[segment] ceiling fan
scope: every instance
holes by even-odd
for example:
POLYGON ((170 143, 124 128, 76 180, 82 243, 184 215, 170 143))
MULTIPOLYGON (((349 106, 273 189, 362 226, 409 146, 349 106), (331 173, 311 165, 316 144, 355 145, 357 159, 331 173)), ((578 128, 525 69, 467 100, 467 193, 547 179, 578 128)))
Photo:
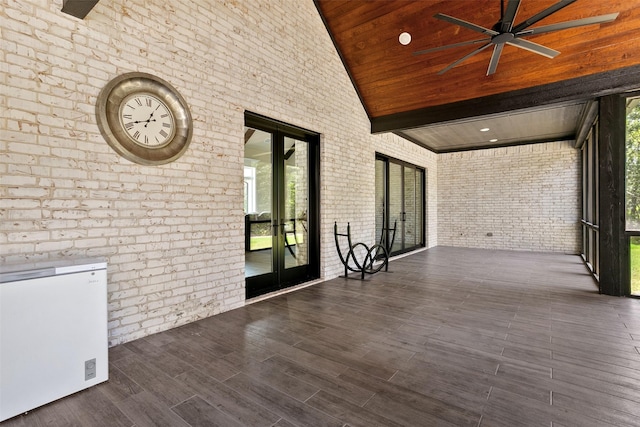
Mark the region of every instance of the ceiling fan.
POLYGON ((486 76, 495 74, 503 48, 506 44, 530 51, 548 58, 553 58, 561 52, 524 39, 523 37, 548 33, 582 26, 612 22, 617 18, 618 13, 614 13, 532 28, 529 27, 550 15, 578 0, 562 0, 515 26, 514 22, 520 5, 521 0, 507 0, 506 11, 504 5, 504 0, 501 0, 501 19, 490 29, 438 12, 434 17, 441 20, 484 34, 485 38, 447 45, 414 52, 415 56, 451 48, 484 43, 480 47, 449 65, 436 74, 442 74, 473 56, 492 46, 493 50, 486 76))

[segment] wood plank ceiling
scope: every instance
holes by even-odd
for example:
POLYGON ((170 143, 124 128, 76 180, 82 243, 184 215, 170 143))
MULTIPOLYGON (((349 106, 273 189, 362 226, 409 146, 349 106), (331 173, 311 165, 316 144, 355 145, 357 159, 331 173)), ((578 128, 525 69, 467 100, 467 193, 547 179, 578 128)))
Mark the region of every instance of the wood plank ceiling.
MULTIPOLYGON (((505 46, 495 75, 486 75, 492 49, 487 49, 439 76, 438 71, 474 50, 479 45, 463 46, 415 56, 416 51, 482 38, 483 34, 434 18, 435 13, 446 14, 490 29, 501 19, 501 0, 314 0, 368 114, 374 132, 393 131, 438 152, 473 148, 490 145, 488 141, 455 138, 451 145, 434 142, 439 132, 432 132, 434 125, 469 123, 470 119, 486 116, 498 121, 502 114, 510 116, 510 124, 501 123, 503 128, 512 127, 514 131, 503 136, 500 143, 511 144, 515 141, 542 141, 543 136, 571 138, 584 111, 576 111, 576 106, 587 106, 586 101, 600 95, 628 90, 640 86, 640 0, 578 0, 530 27, 535 27, 619 12, 616 21, 530 36, 525 39, 562 52, 556 58, 550 59, 516 47, 505 46), (516 128, 537 119, 535 128, 549 120, 556 119, 555 128, 565 123, 565 129, 524 135, 516 128), (546 111, 562 108, 561 114, 514 115, 513 110, 525 112, 546 111), (406 46, 399 43, 398 38, 403 31, 411 34, 413 40, 406 46)), ((515 20, 517 24, 558 2, 558 0, 522 0, 515 20)))

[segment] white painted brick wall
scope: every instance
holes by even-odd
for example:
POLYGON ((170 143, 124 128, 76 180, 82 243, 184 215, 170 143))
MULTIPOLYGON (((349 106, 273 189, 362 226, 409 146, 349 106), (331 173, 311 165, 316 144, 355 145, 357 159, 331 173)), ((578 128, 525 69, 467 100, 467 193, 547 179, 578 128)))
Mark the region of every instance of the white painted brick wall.
POLYGON ((234 2, 139 0, 101 1, 84 21, 61 13, 62 0, 10 0, 0 7, 2 17, 0 63, 0 261, 5 262, 73 257, 102 256, 109 262, 109 333, 113 345, 244 305, 244 249, 242 192, 244 110, 248 110, 321 133, 321 275, 327 279, 342 273, 332 237, 334 221, 351 223, 355 240, 374 241, 374 163, 376 151, 427 168, 427 243, 519 249, 577 251, 578 153, 561 143, 437 156, 393 135, 370 135, 370 124, 311 0, 238 1, 234 2), (99 134, 95 119, 95 100, 101 88, 113 77, 132 70, 153 73, 173 83, 188 101, 194 118, 194 138, 188 151, 175 163, 153 167, 132 164, 114 153, 99 134), (484 217, 466 215, 470 207, 484 217))
POLYGON ((312 0, 260 0, 171 2, 164 0, 101 0, 83 21, 61 13, 62 0, 7 0, 0 5, 0 262, 100 256, 108 260, 109 337, 114 345, 244 305, 243 130, 245 109, 321 133, 322 276, 329 278, 341 273, 332 235, 334 221, 353 223, 355 236, 365 241, 374 239, 374 160, 376 151, 428 168, 428 245, 437 244, 437 156, 393 135, 370 135, 370 124, 312 0), (193 141, 184 156, 171 164, 153 167, 134 164, 118 156, 105 142, 96 126, 95 100, 102 87, 115 76, 131 71, 150 72, 172 83, 189 102, 194 121, 193 141))
POLYGON ((579 225, 580 199, 580 152, 572 147, 569 141, 473 151, 438 155, 438 245, 482 248, 579 253, 580 247, 579 225))

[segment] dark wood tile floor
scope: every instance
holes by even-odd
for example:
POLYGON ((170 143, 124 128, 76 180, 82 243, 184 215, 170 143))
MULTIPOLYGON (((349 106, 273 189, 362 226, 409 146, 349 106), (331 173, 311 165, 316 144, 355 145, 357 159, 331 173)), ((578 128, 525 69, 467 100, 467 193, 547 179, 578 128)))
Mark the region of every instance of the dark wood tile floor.
POLYGON ((110 381, 7 421, 5 426, 490 426, 640 426, 640 300, 601 296, 578 256, 464 249, 440 247, 392 261, 389 273, 378 273, 365 281, 336 279, 110 349, 110 381))

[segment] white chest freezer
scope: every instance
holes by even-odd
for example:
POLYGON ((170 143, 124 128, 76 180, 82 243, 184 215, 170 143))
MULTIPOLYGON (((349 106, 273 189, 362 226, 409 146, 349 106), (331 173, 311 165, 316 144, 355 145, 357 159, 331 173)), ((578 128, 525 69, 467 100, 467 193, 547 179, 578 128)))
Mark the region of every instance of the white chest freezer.
POLYGON ((107 297, 107 263, 102 260, 62 260, 62 261, 25 265, 0 265, 0 421, 7 419, 107 380, 108 376, 107 297))

